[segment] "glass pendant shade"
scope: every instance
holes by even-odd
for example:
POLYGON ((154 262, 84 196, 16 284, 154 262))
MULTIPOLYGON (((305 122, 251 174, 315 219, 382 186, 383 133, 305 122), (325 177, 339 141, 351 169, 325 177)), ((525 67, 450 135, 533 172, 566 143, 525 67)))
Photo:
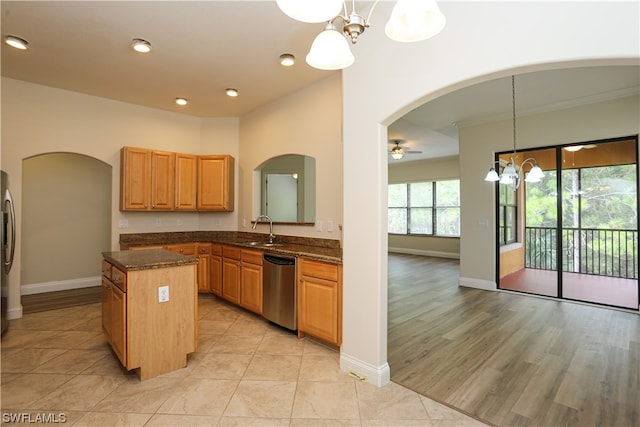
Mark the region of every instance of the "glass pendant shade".
POLYGON ((538 165, 534 165, 527 175, 525 179, 526 182, 530 182, 534 183, 539 182, 544 177, 544 173, 538 165))
POLYGON ((503 174, 500 178, 499 182, 500 184, 509 185, 513 185, 515 182, 515 178, 510 176, 505 175, 503 174))
POLYGON ((494 168, 491 168, 487 174, 485 178, 485 181, 495 182, 500 180, 500 177, 494 168))
POLYGON ((347 40, 341 32, 333 24, 329 23, 321 33, 316 37, 306 58, 306 62, 311 66, 318 69, 327 70, 336 70, 345 68, 353 64, 355 58, 351 51, 347 40))
POLYGON ((401 42, 413 42, 427 39, 436 35, 443 29, 446 23, 446 18, 441 12, 435 0, 398 0, 385 27, 385 33, 390 39, 401 42))
POLYGON ((340 14, 343 6, 343 0, 277 0, 277 4, 282 11, 287 15, 292 18, 299 21, 309 23, 317 23, 329 21, 340 14))
POLYGON ((506 177, 513 178, 517 177, 517 173, 513 164, 514 163, 509 163, 504 169, 502 173, 502 177, 506 177))

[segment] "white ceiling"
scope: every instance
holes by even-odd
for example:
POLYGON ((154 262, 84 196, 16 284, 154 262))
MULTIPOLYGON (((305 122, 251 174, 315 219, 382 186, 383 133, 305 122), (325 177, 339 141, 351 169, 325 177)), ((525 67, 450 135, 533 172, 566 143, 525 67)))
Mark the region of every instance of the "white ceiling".
MULTIPOLYGON (((281 12, 274 1, 104 1, 4 1, 0 2, 2 35, 12 34, 28 40, 30 49, 20 52, 2 44, 2 76, 199 117, 237 117, 335 73, 311 68, 303 61, 313 39, 322 30, 323 24, 305 24, 290 19, 281 12), (154 51, 147 55, 136 54, 129 48, 132 38, 142 38, 151 42, 154 51), (281 53, 293 53, 297 59, 295 67, 285 68, 277 64, 281 53), (226 87, 238 88, 240 97, 230 98, 223 93, 226 87), (174 103, 176 96, 189 99, 189 105, 181 108, 174 103)), ((443 96, 412 111, 389 127, 389 138, 406 140, 405 149, 423 151, 423 154, 406 155, 400 162, 458 154, 456 123, 478 123, 511 117, 511 78, 502 78, 472 86, 443 96)), ((516 77, 516 105, 519 115, 639 93, 640 73, 638 66, 582 68, 531 73, 516 77)), ((357 43, 367 43, 366 31, 357 43)), ((378 9, 374 13, 386 13, 386 6, 378 9)), ((366 14, 368 6, 361 10, 366 14)))

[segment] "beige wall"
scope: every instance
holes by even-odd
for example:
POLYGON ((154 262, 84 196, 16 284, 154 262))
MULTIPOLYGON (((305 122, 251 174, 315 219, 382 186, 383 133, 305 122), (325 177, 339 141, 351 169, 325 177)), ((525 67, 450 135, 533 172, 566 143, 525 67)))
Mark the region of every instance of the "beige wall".
MULTIPOLYGON (((459 156, 441 158, 389 164, 388 173, 388 184, 396 183, 426 181, 430 180, 459 179, 459 156)), ((412 236, 388 234, 388 247, 390 252, 404 253, 431 256, 435 256, 451 258, 458 258, 460 250, 460 239, 448 237, 412 236)))
MULTIPOLYGON (((315 84, 243 116, 240 123, 240 154, 242 166, 239 172, 238 229, 242 231, 250 230, 251 222, 259 212, 260 195, 259 182, 259 173, 254 170, 273 157, 285 154, 301 154, 316 158, 316 220, 323 223, 322 231, 318 231, 316 226, 278 225, 274 227, 274 234, 295 235, 339 240, 342 236, 338 227, 342 222, 342 112, 340 99, 342 95, 341 77, 338 73, 315 84), (332 221, 334 225, 332 233, 327 230, 327 221, 332 221)), ((269 230, 259 228, 255 231, 264 232, 269 230)))

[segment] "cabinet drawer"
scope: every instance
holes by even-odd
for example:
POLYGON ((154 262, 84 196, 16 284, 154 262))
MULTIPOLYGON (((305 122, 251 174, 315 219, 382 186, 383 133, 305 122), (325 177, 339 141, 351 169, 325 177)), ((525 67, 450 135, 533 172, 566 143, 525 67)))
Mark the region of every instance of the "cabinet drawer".
POLYGON ((210 255, 211 253, 212 247, 211 249, 211 244, 205 243, 199 243, 197 246, 197 251, 198 255, 210 255))
POLYGON ((314 277, 327 280, 334 281, 338 281, 338 265, 321 262, 314 261, 306 259, 300 258, 298 266, 301 275, 314 277))
POLYGON ((108 261, 104 260, 102 260, 102 275, 110 279, 111 279, 111 272, 112 266, 108 261))
POLYGON ((198 246, 194 243, 189 243, 191 244, 175 244, 169 245, 168 244, 167 249, 173 252, 178 253, 184 255, 192 256, 196 256, 196 251, 197 253, 196 246, 198 246))
POLYGON ((111 272, 111 282, 118 287, 121 291, 126 293, 127 291, 127 285, 126 274, 117 268, 113 266, 112 265, 111 272))
POLYGON ((215 244, 211 244, 211 254, 214 255, 221 256, 222 254, 222 245, 215 244))
POLYGON ((263 256, 262 252, 257 251, 243 250, 241 252, 241 258, 243 263, 248 263, 258 265, 262 265, 263 261, 263 256))
POLYGON ((241 260, 241 249, 236 247, 228 246, 224 246, 223 249, 223 257, 226 258, 237 260, 241 260))

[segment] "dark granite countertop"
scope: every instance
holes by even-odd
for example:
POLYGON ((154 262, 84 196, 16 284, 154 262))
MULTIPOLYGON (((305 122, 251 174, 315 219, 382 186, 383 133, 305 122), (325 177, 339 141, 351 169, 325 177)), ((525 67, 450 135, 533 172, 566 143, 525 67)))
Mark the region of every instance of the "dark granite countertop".
POLYGON ((150 249, 131 251, 128 250, 116 252, 103 252, 103 257, 108 261, 123 271, 131 271, 172 267, 186 265, 195 264, 199 261, 196 258, 179 254, 163 249, 150 249))
POLYGON ((134 246, 159 245, 177 244, 181 243, 208 242, 227 245, 231 245, 263 252, 291 256, 298 256, 321 261, 338 264, 342 264, 342 249, 338 240, 324 239, 277 235, 275 241, 278 245, 266 247, 250 245, 249 242, 267 242, 267 234, 258 233, 223 231, 192 231, 188 232, 120 234, 120 247, 124 250, 134 246))

